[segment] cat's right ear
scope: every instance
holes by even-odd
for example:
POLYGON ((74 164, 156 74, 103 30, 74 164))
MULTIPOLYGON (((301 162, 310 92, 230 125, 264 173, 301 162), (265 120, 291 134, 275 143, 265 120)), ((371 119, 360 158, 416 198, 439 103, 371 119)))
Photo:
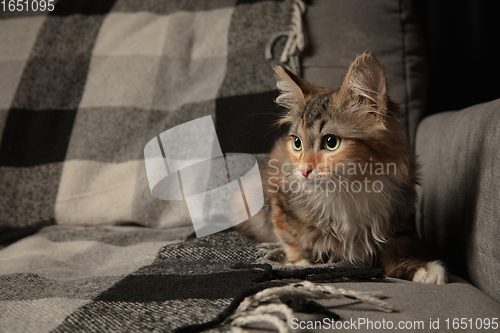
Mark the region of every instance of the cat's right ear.
POLYGON ((301 110, 305 104, 306 97, 313 93, 314 86, 306 81, 297 76, 285 68, 278 66, 275 69, 277 80, 277 87, 280 93, 275 102, 290 112, 301 110))

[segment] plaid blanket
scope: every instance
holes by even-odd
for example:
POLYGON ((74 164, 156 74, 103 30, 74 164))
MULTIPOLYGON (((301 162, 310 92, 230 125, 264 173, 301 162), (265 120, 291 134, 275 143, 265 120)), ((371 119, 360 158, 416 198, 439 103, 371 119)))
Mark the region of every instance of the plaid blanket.
MULTIPOLYGON (((205 116, 213 117, 222 152, 252 153, 258 157, 267 152, 278 133, 269 126, 279 113, 273 102, 277 95, 271 62, 265 59, 265 46, 274 35, 290 29, 294 1, 243 1, 229 0, 193 1, 67 0, 51 1, 54 10, 34 10, 34 4, 42 1, 28 0, 29 9, 20 11, 7 6, 0 11, 0 186, 0 331, 162 331, 208 320, 221 311, 241 288, 249 285, 262 269, 239 270, 232 268, 235 262, 253 262, 256 258, 256 245, 232 232, 186 241, 193 230, 185 202, 157 200, 151 194, 146 175, 143 152, 147 142, 169 128, 205 116)), ((276 55, 284 47, 286 40, 282 38, 272 45, 276 55)))
POLYGON ((246 272, 231 273, 228 267, 232 262, 255 259, 256 250, 252 243, 239 237, 235 234, 207 237, 188 242, 178 242, 190 231, 186 228, 171 230, 130 227, 90 227, 84 228, 53 226, 44 229, 35 235, 24 239, 0 252, 0 283, 1 315, 0 326, 2 331, 102 331, 111 329, 115 331, 135 330, 140 331, 165 331, 184 325, 211 319, 226 306, 237 291, 255 276, 246 272), (220 287, 220 281, 225 281, 225 288, 220 287))
POLYGON ((259 256, 259 249, 256 243, 235 232, 226 232, 183 241, 192 232, 192 228, 160 229, 136 227, 83 227, 49 226, 0 251, 0 331, 12 332, 123 331, 170 331, 187 325, 198 324, 212 320, 242 291, 273 278, 260 266, 244 266, 238 269, 234 264, 255 263, 259 256))
MULTIPOLYGON (((176 227, 191 224, 185 201, 159 201, 151 195, 145 171, 143 149, 147 142, 162 132, 182 123, 205 116, 211 116, 215 124, 222 151, 258 154, 267 152, 278 133, 270 127, 279 111, 272 102, 277 95, 271 62, 265 59, 265 46, 274 35, 290 29, 294 0, 248 1, 224 0, 198 1, 62 0, 55 2, 54 11, 1 11, 0 31, 0 225, 3 229, 50 225, 106 225, 122 223, 133 223, 151 227, 176 227)), ((274 45, 275 55, 282 50, 287 38, 281 38, 274 45)))

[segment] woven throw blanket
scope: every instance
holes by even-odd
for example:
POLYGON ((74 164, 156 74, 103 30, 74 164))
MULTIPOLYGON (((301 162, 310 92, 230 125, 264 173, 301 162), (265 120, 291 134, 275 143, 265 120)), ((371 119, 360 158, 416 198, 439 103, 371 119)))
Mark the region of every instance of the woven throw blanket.
MULTIPOLYGON (((266 44, 280 33, 290 31, 295 0, 264 1, 222 0, 198 1, 58 0, 51 11, 0 11, 0 217, 0 228, 22 228, 49 225, 102 225, 132 223, 153 227, 174 227, 191 224, 185 201, 158 201, 151 194, 146 176, 143 152, 145 144, 160 133, 177 125, 205 116, 212 116, 222 151, 258 154, 267 153, 278 133, 270 127, 279 112, 273 103, 277 93, 272 67, 274 63, 265 57, 266 44)), ((278 58, 287 41, 285 35, 271 44, 273 53, 278 58)), ((205 142, 192 142, 201 146, 205 142)))
POLYGON ((177 327, 210 319, 225 306, 240 287, 251 280, 252 275, 245 272, 232 275, 229 267, 232 262, 253 260, 257 251, 251 242, 233 235, 229 237, 213 236, 189 242, 179 242, 192 231, 187 228, 171 230, 130 227, 89 227, 83 228, 59 226, 51 226, 0 251, 0 331, 8 332, 81 331, 127 331, 168 331, 177 327))
MULTIPOLYGON (((267 152, 277 134, 270 127, 278 112, 273 101, 277 95, 271 62, 265 58, 266 44, 279 33, 290 30, 294 1, 246 1, 226 0, 202 1, 58 0, 50 10, 0 10, 0 243, 0 331, 140 330, 163 331, 210 319, 226 305, 240 287, 250 281, 252 274, 231 268, 234 262, 255 260, 256 249, 251 242, 232 236, 225 240, 215 237, 184 243, 193 230, 184 201, 161 201, 151 195, 143 159, 143 150, 148 141, 169 128, 205 116, 212 116, 222 151, 258 154, 267 152), (112 224, 137 224, 154 228, 124 227, 91 227, 112 224)), ((281 38, 271 45, 278 55, 284 47, 286 39, 281 38)))
MULTIPOLYGON (((263 265, 257 263, 261 256, 259 245, 232 230, 200 238, 185 239, 192 232, 192 228, 160 229, 137 227, 84 227, 48 226, 0 251, 0 332, 132 331, 165 332, 212 320, 220 313, 243 291, 272 280, 278 280, 277 285, 285 278, 332 280, 332 274, 315 274, 314 269, 278 270, 263 269, 263 265)), ((357 275, 364 280, 370 279, 370 275, 357 275)), ((349 276, 344 272, 340 272, 341 277, 349 276)))

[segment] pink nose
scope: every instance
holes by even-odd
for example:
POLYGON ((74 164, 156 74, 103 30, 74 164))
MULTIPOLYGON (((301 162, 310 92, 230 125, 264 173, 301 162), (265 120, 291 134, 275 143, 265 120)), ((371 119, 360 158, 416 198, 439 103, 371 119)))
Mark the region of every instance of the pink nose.
POLYGON ((308 178, 309 174, 313 171, 312 167, 310 165, 308 166, 303 166, 299 167, 299 172, 306 178, 308 178))

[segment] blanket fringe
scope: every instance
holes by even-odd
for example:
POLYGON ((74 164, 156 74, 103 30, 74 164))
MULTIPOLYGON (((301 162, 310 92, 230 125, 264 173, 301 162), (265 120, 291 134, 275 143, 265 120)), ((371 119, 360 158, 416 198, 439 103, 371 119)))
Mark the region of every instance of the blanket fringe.
MULTIPOLYGON (((283 328, 291 327, 292 314, 305 312, 329 317, 335 321, 340 319, 340 316, 314 300, 329 299, 347 299, 351 302, 339 306, 345 306, 360 303, 370 305, 381 311, 391 312, 392 308, 381 293, 375 292, 365 292, 348 290, 317 282, 334 281, 371 281, 384 278, 383 270, 362 270, 349 267, 288 267, 274 268, 270 263, 237 263, 232 268, 261 271, 256 277, 257 284, 252 285, 238 293, 227 307, 214 318, 207 322, 179 327, 173 332, 182 333, 189 333, 198 332, 221 325, 228 325, 233 332, 245 332, 245 326, 257 322, 266 322, 280 332, 288 332, 283 328), (284 282, 291 279, 301 282, 284 282)), ((274 250, 277 244, 266 244, 262 247, 274 250)))
MULTIPOLYGON (((290 331, 293 316, 293 312, 289 304, 275 303, 284 297, 296 296, 319 300, 322 299, 337 299, 346 298, 357 303, 364 303, 372 306, 379 311, 388 312, 393 312, 393 308, 387 301, 383 300, 384 296, 377 292, 367 292, 348 290, 341 288, 336 288, 330 285, 313 283, 308 281, 302 281, 298 283, 292 283, 284 286, 267 288, 253 295, 246 297, 242 303, 238 307, 231 323, 233 332, 245 332, 244 327, 249 324, 258 322, 263 323, 267 323, 273 326, 281 333, 286 333, 290 331)), ((315 303, 315 307, 323 307, 323 313, 329 313, 334 320, 338 320, 341 318, 334 313, 325 309, 322 305, 315 303)))
POLYGON ((300 70, 299 55, 304 50, 305 42, 302 17, 306 10, 306 6, 302 0, 294 0, 293 6, 292 19, 290 30, 285 32, 280 32, 272 36, 266 45, 265 50, 265 58, 268 60, 273 60, 272 49, 277 40, 282 37, 287 36, 288 38, 280 58, 280 64, 285 66, 295 74, 300 75, 300 70))

